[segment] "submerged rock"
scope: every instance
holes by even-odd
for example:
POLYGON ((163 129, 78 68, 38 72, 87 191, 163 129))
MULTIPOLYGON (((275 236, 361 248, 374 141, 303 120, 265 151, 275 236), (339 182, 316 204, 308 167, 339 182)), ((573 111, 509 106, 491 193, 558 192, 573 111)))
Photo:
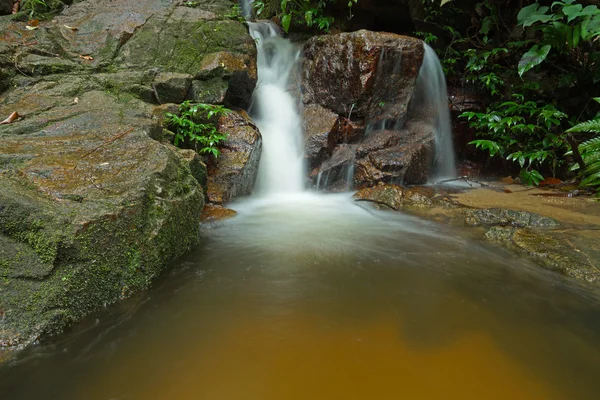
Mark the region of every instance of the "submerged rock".
POLYGON ((465 223, 470 226, 506 226, 523 227, 550 228, 560 226, 557 220, 537 214, 524 211, 520 211, 497 208, 491 208, 489 209, 477 209, 467 210, 464 212, 465 218, 465 223))
POLYGON ((488 240, 510 246, 531 256, 543 267, 569 277, 585 281, 589 283, 600 283, 600 269, 592 263, 591 259, 579 250, 574 248, 565 237, 558 233, 542 232, 526 228, 517 228, 496 226, 486 232, 485 236, 488 240))
POLYGON ((439 194, 431 187, 406 187, 395 185, 380 184, 376 186, 360 190, 354 195, 355 201, 372 203, 378 208, 413 213, 421 217, 432 219, 461 227, 484 228, 473 232, 481 232, 484 239, 529 256, 543 268, 554 271, 566 276, 598 285, 600 281, 600 268, 593 261, 594 248, 589 246, 575 247, 570 238, 563 230, 557 220, 541 215, 524 211, 498 208, 478 209, 466 208, 443 194, 439 194))

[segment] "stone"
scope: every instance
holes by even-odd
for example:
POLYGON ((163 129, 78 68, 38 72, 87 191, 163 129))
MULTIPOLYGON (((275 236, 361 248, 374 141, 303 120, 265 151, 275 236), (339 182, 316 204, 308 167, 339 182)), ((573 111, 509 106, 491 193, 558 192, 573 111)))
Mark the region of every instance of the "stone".
MULTIPOLYGON (((254 86, 256 49, 244 23, 226 18, 232 7, 229 0, 201 0, 201 9, 186 7, 184 2, 156 0, 86 0, 74 2, 51 21, 40 19, 39 29, 29 32, 22 21, 0 17, 0 115, 3 119, 15 111, 24 117, 13 123, 0 126, 0 346, 21 346, 58 332, 90 312, 147 288, 171 260, 182 255, 199 242, 200 218, 209 184, 204 159, 192 150, 180 150, 171 145, 172 133, 165 129, 166 113, 178 111, 178 105, 169 103, 156 107, 158 101, 181 102, 193 93, 206 102, 217 102, 243 108, 249 104, 254 86), (192 90, 192 80, 203 69, 219 76, 202 81, 204 89, 220 88, 212 98, 192 90), (227 53, 232 57, 219 56, 224 65, 209 63, 210 55, 227 53), (230 91, 237 81, 246 83, 240 92, 230 91)), ((229 142, 222 147, 222 156, 212 167, 216 174, 211 184, 224 187, 219 197, 228 199, 251 192, 260 154, 260 135, 245 113, 234 113, 220 122, 220 128, 229 134, 229 142)), ((53 7, 62 7, 62 1, 46 0, 53 7)))
POLYGON ((408 123, 405 129, 398 131, 385 130, 372 132, 360 143, 357 149, 357 161, 355 169, 355 185, 360 188, 371 186, 381 182, 389 183, 422 184, 427 182, 428 172, 433 160, 434 148, 434 135, 432 126, 424 123, 408 123))
POLYGON ((227 139, 220 148, 221 154, 208 164, 208 202, 215 204, 225 204, 236 198, 251 194, 256 179, 262 146, 262 139, 259 131, 245 111, 232 111, 220 117, 217 126, 218 131, 226 135, 227 139))
POLYGON ((317 189, 328 189, 334 191, 342 191, 351 189, 352 185, 352 178, 351 174, 355 160, 355 148, 347 144, 341 144, 334 149, 330 158, 321 165, 317 179, 317 189))
POLYGON ((241 53, 234 53, 226 51, 221 51, 208 54, 203 58, 199 66, 199 72, 196 74, 195 79, 202 80, 206 80, 217 77, 222 78, 229 78, 236 72, 245 72, 250 78, 257 79, 257 73, 256 64, 252 55, 241 53))
POLYGON ((418 39, 387 33, 361 30, 356 32, 314 37, 306 42, 303 49, 304 59, 302 73, 302 83, 303 103, 308 104, 319 104, 345 117, 355 116, 361 118, 368 118, 367 125, 375 125, 387 120, 394 121, 399 127, 403 126, 423 58, 424 50, 423 43, 418 39))
POLYGON ((382 206, 397 211, 425 209, 431 208, 440 204, 444 200, 438 201, 434 198, 436 194, 434 190, 428 187, 404 187, 399 185, 389 184, 381 184, 360 190, 354 195, 355 201, 368 201, 373 203, 378 206, 382 206))
POLYGON ((193 80, 187 98, 190 100, 201 103, 212 104, 224 104, 225 98, 229 85, 228 81, 220 77, 216 77, 205 81, 193 80))
POLYGON ((198 243, 198 222, 204 202, 203 190, 195 177, 202 175, 192 169, 191 156, 170 145, 163 145, 151 138, 149 132, 160 128, 152 117, 151 106, 134 99, 126 103, 117 102, 114 96, 102 91, 91 91, 81 95, 77 104, 61 105, 60 101, 51 109, 33 107, 27 119, 0 127, 0 283, 0 307, 5 315, 0 321, 0 346, 28 344, 46 335, 56 333, 89 312, 147 287, 154 277, 158 276, 166 264, 198 243), (14 127, 26 122, 31 130, 23 133, 14 127))
POLYGON ((330 155, 334 145, 329 149, 329 136, 336 128, 338 117, 335 113, 317 104, 311 104, 304 107, 302 116, 305 135, 305 158, 310 169, 314 168, 326 159, 330 155))
POLYGON ((398 185, 388 185, 383 184, 363 189, 354 194, 353 198, 357 201, 369 201, 379 205, 382 205, 396 211, 400 211, 404 204, 404 188, 398 185))
POLYGON ((485 236, 488 240, 508 245, 531 256, 544 268, 561 274, 573 278, 596 284, 600 283, 600 271, 585 254, 577 250, 563 237, 556 233, 548 232, 542 232, 529 228, 520 228, 501 226, 495 226, 486 232, 485 236))
POLYGON ((207 204, 204 208, 202 212, 201 219, 202 224, 212 223, 232 218, 237 215, 236 211, 219 205, 207 204))
POLYGON ((223 102, 226 107, 238 109, 247 110, 250 108, 252 101, 252 97, 257 81, 245 72, 241 71, 235 71, 229 79, 228 89, 225 95, 223 102))
POLYGON ((470 226, 504 226, 523 227, 546 228, 554 228, 560 226, 557 220, 537 214, 528 212, 497 208, 490 208, 488 209, 470 209, 464 211, 465 223, 470 226))
POLYGON ((187 97, 192 81, 192 75, 187 74, 167 72, 158 74, 154 80, 153 85, 156 91, 156 94, 160 103, 182 103, 187 97))

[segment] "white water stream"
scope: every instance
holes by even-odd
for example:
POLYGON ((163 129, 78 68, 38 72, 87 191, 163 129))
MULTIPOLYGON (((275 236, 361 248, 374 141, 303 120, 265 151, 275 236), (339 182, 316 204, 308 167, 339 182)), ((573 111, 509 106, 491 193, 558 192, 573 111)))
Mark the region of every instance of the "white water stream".
POLYGON ((290 92, 289 84, 290 78, 298 62, 300 50, 290 42, 280 37, 275 26, 271 23, 257 23, 249 22, 250 32, 257 44, 258 58, 258 82, 253 98, 252 115, 263 137, 263 146, 257 181, 256 193, 264 195, 279 193, 303 192, 305 169, 303 158, 303 140, 302 123, 296 101, 290 92))
MULTIPOLYGON (((306 171, 303 154, 304 149, 302 126, 298 100, 293 96, 290 82, 292 75, 297 71, 300 55, 299 48, 280 36, 278 28, 272 22, 249 22, 250 34, 256 41, 258 56, 258 83, 253 98, 252 115, 263 136, 263 146, 255 193, 262 196, 286 193, 298 193, 304 191, 306 171)), ((424 43, 425 54, 416 84, 415 99, 419 107, 435 125, 435 142, 436 152, 433 172, 436 179, 454 178, 456 174, 455 160, 445 78, 440 62, 434 50, 424 43)), ((240 5, 247 18, 251 16, 252 1, 248 0, 241 0, 240 5)))
POLYGON ((452 131, 446 83, 444 72, 438 57, 434 50, 428 45, 424 43, 424 57, 417 81, 415 96, 421 107, 426 107, 428 113, 432 113, 432 118, 435 124, 435 144, 434 179, 439 180, 455 178, 457 176, 455 155, 453 142, 452 131))

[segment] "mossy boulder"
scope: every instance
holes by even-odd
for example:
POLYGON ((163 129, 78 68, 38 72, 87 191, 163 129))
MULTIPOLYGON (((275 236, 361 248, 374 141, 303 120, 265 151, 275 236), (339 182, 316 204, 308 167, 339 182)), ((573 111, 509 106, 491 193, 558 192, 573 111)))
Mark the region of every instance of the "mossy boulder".
POLYGON ((134 99, 124 103, 104 91, 92 91, 81 95, 77 103, 62 105, 58 96, 57 106, 47 110, 32 105, 27 119, 0 127, 0 273, 0 345, 9 346, 29 343, 47 334, 55 333, 87 313, 147 287, 169 261, 182 254, 198 242, 200 214, 204 203, 203 189, 198 180, 203 178, 202 164, 196 158, 169 145, 164 145, 152 139, 151 133, 161 128, 149 105, 134 99), (28 133, 17 128, 26 122, 28 133))

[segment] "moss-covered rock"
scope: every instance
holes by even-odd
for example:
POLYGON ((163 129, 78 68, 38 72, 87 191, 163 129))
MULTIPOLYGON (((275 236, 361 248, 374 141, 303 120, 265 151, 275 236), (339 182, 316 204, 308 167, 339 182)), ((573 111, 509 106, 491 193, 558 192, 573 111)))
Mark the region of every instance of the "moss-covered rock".
POLYGON ((93 91, 82 95, 78 103, 62 108, 63 119, 55 120, 46 116, 61 112, 61 107, 31 113, 29 128, 46 124, 43 130, 15 135, 10 125, 0 127, 0 159, 21 156, 20 163, 0 163, 0 308, 4 316, 0 321, 0 344, 6 346, 28 343, 46 334, 58 332, 68 324, 89 312, 147 287, 167 263, 195 245, 198 240, 200 214, 203 206, 203 190, 194 175, 202 179, 201 163, 170 145, 165 146, 149 137, 149 132, 160 128, 152 117, 151 109, 138 100, 123 104, 107 92, 93 91))

